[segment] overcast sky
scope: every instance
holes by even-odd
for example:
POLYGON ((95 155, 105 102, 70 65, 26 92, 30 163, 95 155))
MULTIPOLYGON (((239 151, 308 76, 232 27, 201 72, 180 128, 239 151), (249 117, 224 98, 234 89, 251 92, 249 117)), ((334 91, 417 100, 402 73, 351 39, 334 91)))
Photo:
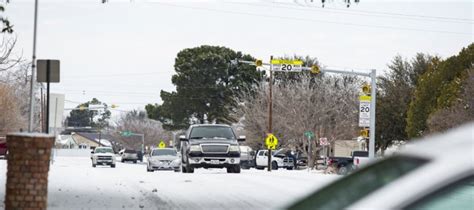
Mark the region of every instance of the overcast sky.
MULTIPOLYGON (((180 50, 204 45, 218 45, 228 47, 267 61, 270 56, 299 55, 317 57, 324 66, 355 70, 377 69, 380 75, 394 56, 399 55, 409 58, 420 52, 447 57, 457 53, 473 41, 474 5, 473 1, 373 1, 363 0, 347 9, 342 0, 328 1, 325 8, 321 8, 321 0, 305 0, 207 1, 111 0, 106 4, 101 4, 99 0, 40 0, 39 9, 37 55, 39 59, 59 59, 61 63, 61 83, 52 85, 52 92, 66 94, 66 108, 71 108, 94 97, 109 104, 117 104, 121 110, 142 109, 146 103, 160 103, 159 90, 174 90, 171 80, 175 56, 180 50)), ((12 0, 6 7, 6 15, 13 24, 18 41, 16 53, 22 52, 26 59, 31 59, 32 53, 34 0, 12 0)))

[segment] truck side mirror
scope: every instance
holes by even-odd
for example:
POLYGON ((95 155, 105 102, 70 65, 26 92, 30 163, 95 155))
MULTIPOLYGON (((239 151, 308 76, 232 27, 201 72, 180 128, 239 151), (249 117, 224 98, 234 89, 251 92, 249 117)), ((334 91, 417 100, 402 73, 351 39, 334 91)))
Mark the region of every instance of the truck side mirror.
POLYGON ((246 136, 241 135, 243 136, 239 136, 237 140, 242 142, 246 140, 246 136))
POLYGON ((91 154, 94 154, 94 150, 91 150, 91 154))
POLYGON ((179 138, 180 141, 188 141, 188 139, 186 139, 185 135, 180 135, 179 138))

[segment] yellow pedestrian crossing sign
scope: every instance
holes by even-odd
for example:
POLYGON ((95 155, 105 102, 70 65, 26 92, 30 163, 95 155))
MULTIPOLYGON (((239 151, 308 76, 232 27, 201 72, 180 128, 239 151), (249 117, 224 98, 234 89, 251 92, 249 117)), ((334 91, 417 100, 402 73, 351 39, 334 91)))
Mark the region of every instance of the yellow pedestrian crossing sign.
POLYGON ((278 144, 278 140, 274 135, 270 133, 271 134, 268 134, 266 139, 265 140, 266 145, 268 149, 276 149, 276 147, 278 144))
POLYGON ((161 142, 160 140, 159 147, 160 148, 165 148, 166 146, 166 145, 163 140, 161 142))

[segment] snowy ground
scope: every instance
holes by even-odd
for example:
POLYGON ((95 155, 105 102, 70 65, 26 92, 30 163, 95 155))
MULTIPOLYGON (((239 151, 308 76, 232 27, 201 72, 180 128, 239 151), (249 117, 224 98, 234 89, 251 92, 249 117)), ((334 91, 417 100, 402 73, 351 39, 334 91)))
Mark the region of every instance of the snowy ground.
MULTIPOLYGON (((50 170, 49 181, 48 209, 200 209, 273 209, 283 207, 324 184, 338 177, 334 175, 326 175, 315 172, 278 170, 270 172, 257 170, 242 170, 242 174, 227 174, 225 170, 217 169, 211 170, 197 169, 194 174, 177 173, 170 171, 156 171, 152 173, 146 172, 145 164, 117 163, 117 168, 102 167, 92 168, 90 159, 85 157, 57 157, 50 170)), ((0 160, 0 209, 4 209, 4 203, 6 175, 6 160, 0 160)))

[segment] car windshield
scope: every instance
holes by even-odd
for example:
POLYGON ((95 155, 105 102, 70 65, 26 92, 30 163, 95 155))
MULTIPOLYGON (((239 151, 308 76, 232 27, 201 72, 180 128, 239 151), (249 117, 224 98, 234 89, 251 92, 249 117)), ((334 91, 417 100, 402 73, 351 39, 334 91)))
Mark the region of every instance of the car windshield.
POLYGON ((176 150, 166 149, 161 149, 157 150, 153 150, 152 155, 153 156, 177 156, 177 152, 176 150))
POLYGON ((95 151, 95 153, 113 153, 113 150, 110 148, 97 148, 95 151))
POLYGON ((416 158, 400 156, 396 156, 384 160, 354 173, 328 185, 289 207, 290 210, 315 209, 343 209, 376 190, 398 179, 404 175, 413 171, 428 162, 427 160, 416 158))
POLYGON ((196 127, 191 130, 190 139, 236 139, 234 134, 231 128, 230 127, 218 126, 198 126, 200 127, 196 127))

